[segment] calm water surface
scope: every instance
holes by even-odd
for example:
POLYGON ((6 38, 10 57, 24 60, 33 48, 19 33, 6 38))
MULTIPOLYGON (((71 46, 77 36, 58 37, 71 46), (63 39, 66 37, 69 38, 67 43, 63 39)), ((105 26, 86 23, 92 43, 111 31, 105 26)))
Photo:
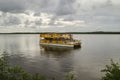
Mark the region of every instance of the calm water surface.
POLYGON ((74 72, 78 78, 78 80, 99 80, 102 75, 104 75, 100 72, 105 66, 105 65, 110 63, 110 61, 111 57, 114 61, 120 62, 120 35, 89 35, 83 34, 73 35, 74 38, 79 39, 82 41, 82 48, 80 49, 71 50, 67 51, 44 51, 44 50, 40 48, 39 41, 39 35, 37 34, 32 34, 34 35, 28 34, 14 34, 12 35, 0 35, 0 54, 2 54, 2 52, 7 51, 8 53, 8 58, 11 64, 14 65, 19 65, 25 69, 27 71, 31 73, 40 73, 46 76, 48 77, 46 78, 51 78, 52 76, 57 77, 58 80, 61 80, 61 76, 62 78, 66 73, 70 72, 74 72))

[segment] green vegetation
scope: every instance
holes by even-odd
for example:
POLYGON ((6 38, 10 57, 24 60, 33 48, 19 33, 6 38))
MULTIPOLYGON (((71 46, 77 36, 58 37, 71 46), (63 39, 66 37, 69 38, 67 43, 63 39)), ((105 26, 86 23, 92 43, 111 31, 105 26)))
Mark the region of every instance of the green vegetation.
POLYGON ((76 78, 74 74, 75 73, 70 72, 72 73, 67 74, 64 79, 65 80, 76 80, 76 78))
POLYGON ((101 78, 103 79, 101 80, 120 80, 120 67, 118 63, 113 62, 113 60, 111 60, 111 65, 106 65, 106 68, 101 71, 104 72, 105 72, 105 76, 101 78))

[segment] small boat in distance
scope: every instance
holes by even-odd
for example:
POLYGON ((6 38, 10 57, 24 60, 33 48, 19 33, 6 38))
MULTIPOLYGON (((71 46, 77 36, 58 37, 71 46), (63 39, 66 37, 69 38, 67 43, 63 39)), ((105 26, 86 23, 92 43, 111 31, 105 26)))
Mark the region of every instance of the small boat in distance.
POLYGON ((67 48, 80 48, 81 46, 81 44, 80 40, 77 40, 73 39, 73 38, 72 34, 67 34, 53 33, 44 33, 40 34, 40 44, 43 48, 46 47, 56 47, 54 48, 59 47, 64 48, 62 47, 67 48))

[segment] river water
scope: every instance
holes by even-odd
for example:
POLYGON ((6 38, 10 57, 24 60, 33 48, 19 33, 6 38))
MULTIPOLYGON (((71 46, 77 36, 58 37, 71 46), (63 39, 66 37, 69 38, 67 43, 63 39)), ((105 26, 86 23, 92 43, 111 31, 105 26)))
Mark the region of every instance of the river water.
POLYGON ((120 35, 115 35, 91 34, 75 34, 72 36, 76 39, 77 39, 81 40, 82 44, 82 47, 79 49, 73 49, 66 51, 44 51, 44 50, 40 48, 39 41, 39 34, 9 34, 5 35, 1 34, 0 37, 0 55, 5 51, 7 52, 8 58, 9 61, 11 65, 18 65, 24 68, 27 72, 34 73, 39 73, 46 76, 49 80, 51 77, 55 77, 58 79, 56 80, 61 80, 64 75, 70 72, 73 72, 79 80, 100 80, 101 76, 103 76, 103 73, 101 73, 101 70, 104 69, 106 64, 110 64, 110 59, 112 59, 117 62, 120 62, 120 35))

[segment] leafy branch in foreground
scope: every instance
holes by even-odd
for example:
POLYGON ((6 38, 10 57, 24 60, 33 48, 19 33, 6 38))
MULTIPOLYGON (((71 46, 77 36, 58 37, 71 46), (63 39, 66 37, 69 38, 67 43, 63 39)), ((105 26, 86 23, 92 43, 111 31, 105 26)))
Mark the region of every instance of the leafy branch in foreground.
POLYGON ((118 63, 113 62, 113 60, 111 60, 111 65, 107 65, 105 66, 107 67, 100 72, 105 72, 105 76, 101 78, 103 79, 101 80, 120 80, 120 67, 118 63))

